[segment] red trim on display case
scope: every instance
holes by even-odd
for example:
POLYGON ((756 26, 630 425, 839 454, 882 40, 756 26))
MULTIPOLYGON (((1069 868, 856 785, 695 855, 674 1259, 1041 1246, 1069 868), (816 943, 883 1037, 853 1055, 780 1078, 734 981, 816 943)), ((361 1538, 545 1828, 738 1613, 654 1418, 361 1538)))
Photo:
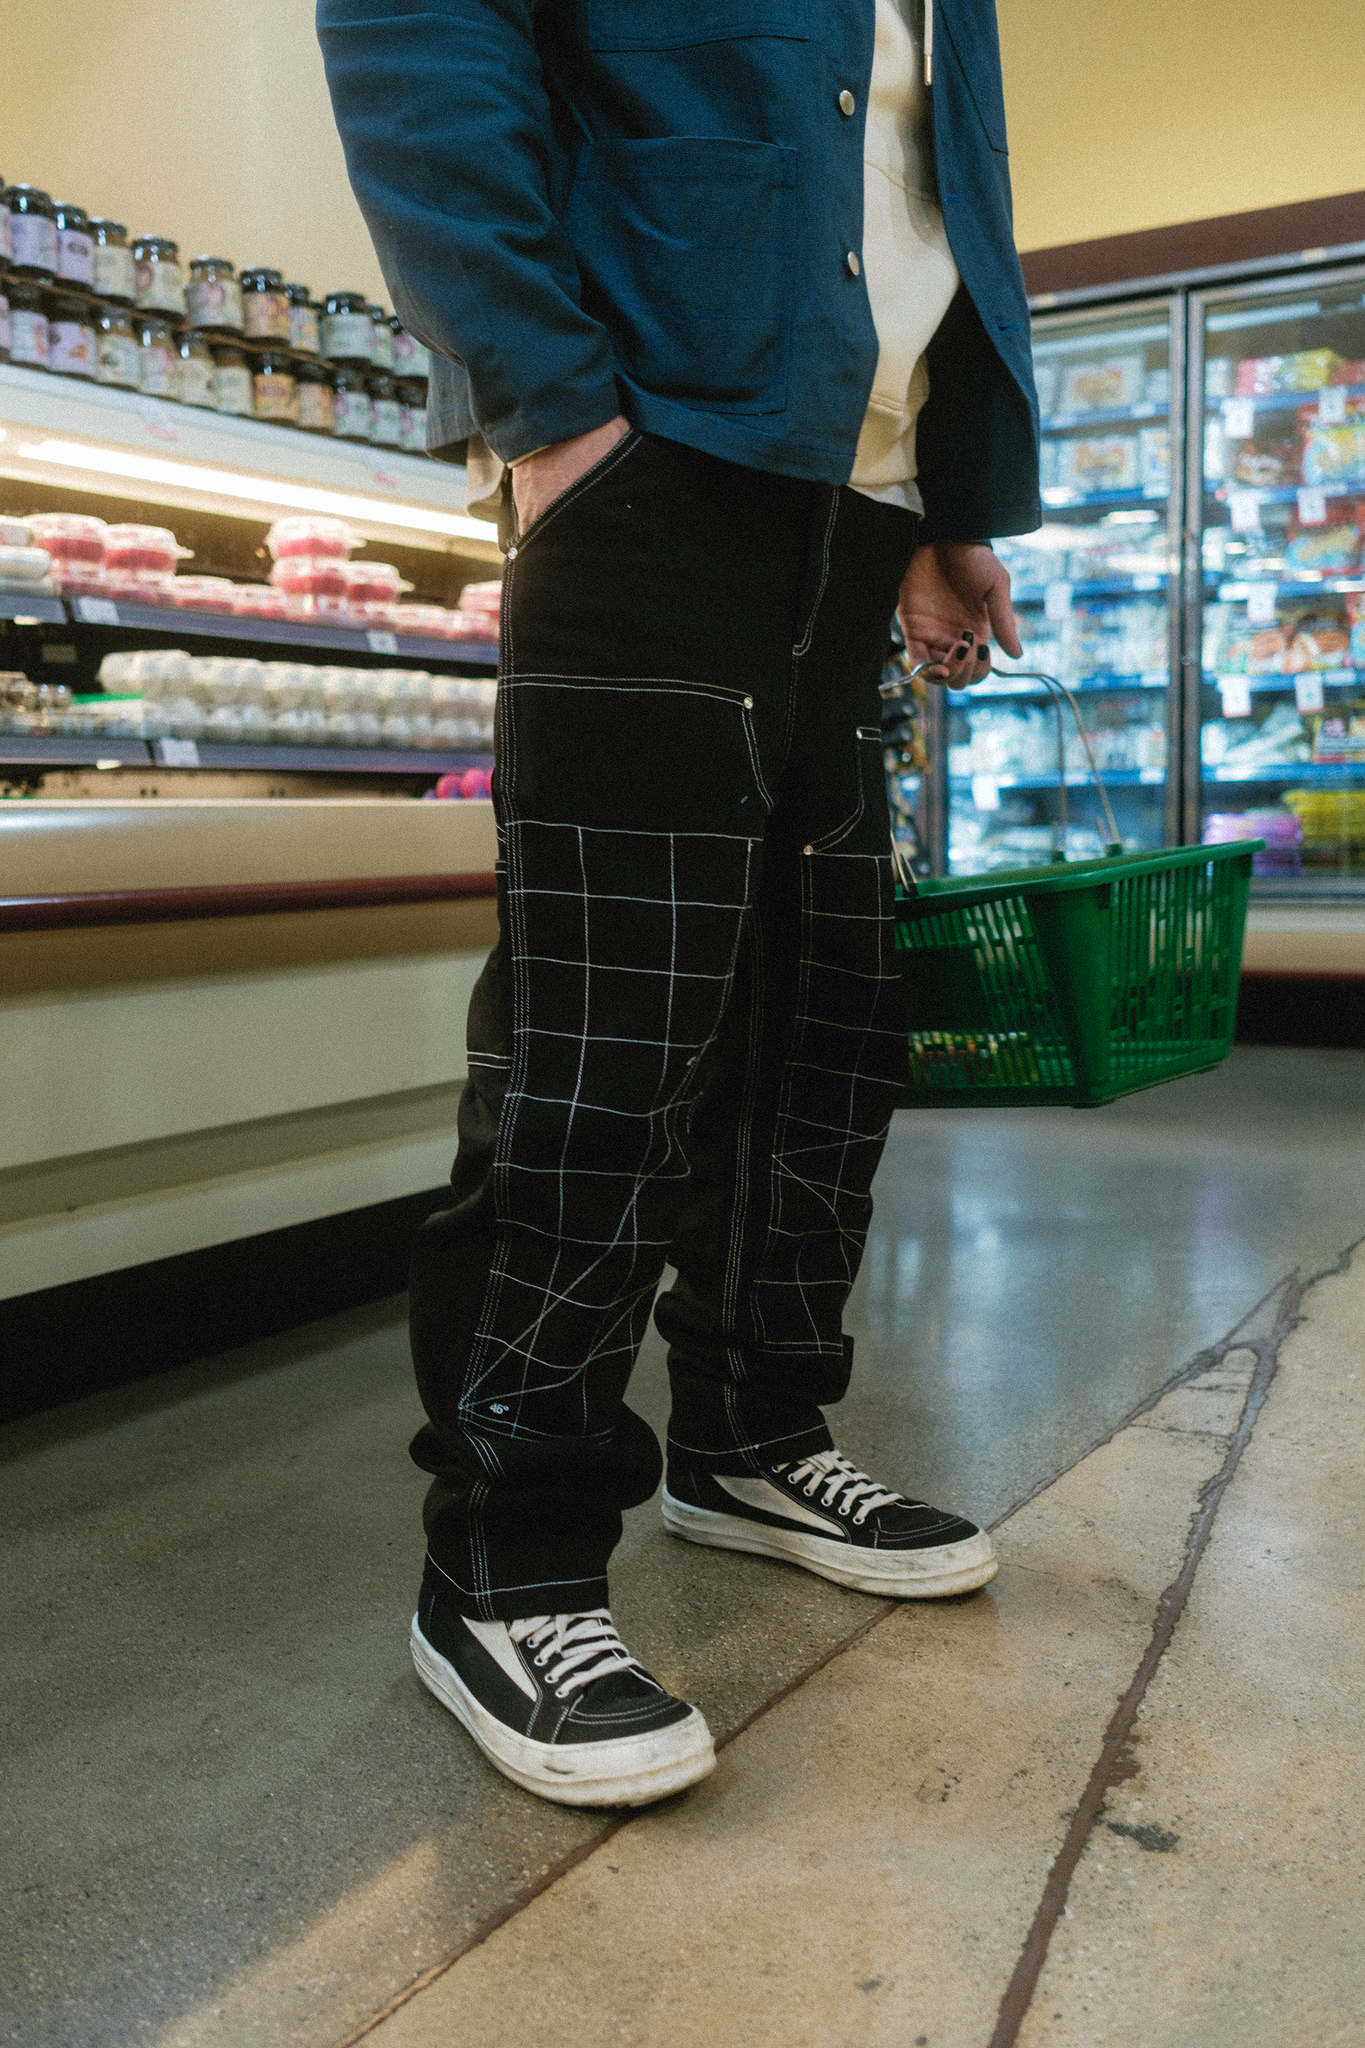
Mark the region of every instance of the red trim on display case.
POLYGON ((357 908, 375 908, 429 902, 490 900, 496 897, 496 877, 492 871, 284 883, 261 883, 180 888, 77 892, 38 896, 0 897, 0 933, 132 925, 357 908))
POLYGON ((1365 190, 1302 202, 1175 224, 1148 230, 1021 252, 1026 287, 1031 296, 1065 293, 1279 257, 1321 260, 1326 252, 1365 242, 1365 190))

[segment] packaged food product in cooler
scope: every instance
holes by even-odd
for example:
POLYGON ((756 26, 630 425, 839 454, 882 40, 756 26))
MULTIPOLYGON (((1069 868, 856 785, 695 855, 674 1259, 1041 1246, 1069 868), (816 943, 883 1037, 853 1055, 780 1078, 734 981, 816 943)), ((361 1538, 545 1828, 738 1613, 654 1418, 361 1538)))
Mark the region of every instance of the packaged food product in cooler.
POLYGON ((1299 351, 1282 359, 1283 389, 1289 391, 1309 391, 1318 390, 1329 384, 1343 364, 1343 359, 1335 350, 1325 348, 1299 351))
POLYGON ((1268 436, 1259 443, 1249 442, 1238 445, 1233 463, 1233 476, 1240 485, 1263 489, 1280 487, 1298 481, 1298 450, 1293 438, 1268 436))
POLYGON ((1312 758, 1316 764, 1352 764, 1365 763, 1365 718, 1344 714, 1330 714, 1321 718, 1313 743, 1312 758))
POLYGON ((443 606, 423 604, 399 604, 394 607, 393 622, 397 632, 410 636, 436 638, 444 637, 448 623, 455 615, 443 606))
POLYGON ((1306 485, 1331 489, 1365 485, 1365 408, 1360 400, 1351 400, 1348 419, 1342 424, 1325 424, 1310 416, 1304 423, 1302 449, 1302 481, 1306 485))
POLYGON ((1365 847, 1365 790, 1290 789, 1284 793, 1283 803, 1298 816, 1303 828, 1305 852, 1311 862, 1335 861, 1344 852, 1365 847))
POLYGON ((318 515, 290 515, 275 522, 267 532, 266 543, 273 560, 278 561, 293 557, 325 558, 332 557, 345 561, 362 542, 342 520, 318 515))
POLYGON ((1085 493, 1134 489, 1138 481, 1138 438, 1133 433, 1067 439, 1060 444, 1058 462, 1058 485, 1063 488, 1085 493))
POLYGON ((192 551, 182 548, 172 530, 135 523, 120 523, 108 525, 105 538, 105 560, 108 567, 128 572, 161 575, 174 574, 179 560, 191 558, 192 551))
POLYGON ((43 581, 48 577, 52 559, 45 549, 26 546, 12 546, 0 543, 0 583, 31 586, 43 581))
POLYGON ((1235 375, 1235 391, 1237 396, 1271 396, 1280 388, 1278 381, 1283 359, 1276 356, 1246 359, 1237 363, 1235 375))
POLYGON ((233 583, 232 611, 239 616, 278 619, 283 620, 287 615, 287 601, 285 593, 268 584, 233 583))
POLYGON ((1108 357, 1072 367, 1063 380, 1060 410, 1067 413, 1119 409, 1142 402, 1145 381, 1145 361, 1140 351, 1108 357))
POLYGON ((0 515, 0 543, 6 546, 27 548, 33 544, 34 531, 30 522, 0 515))
POLYGON ((178 576, 173 577, 167 588, 167 595, 171 603, 182 609, 228 613, 232 612, 234 587, 230 579, 207 576, 178 576))
POLYGON ((500 579, 466 584, 460 593, 460 610, 466 613, 477 613, 497 619, 501 608, 502 583, 500 579))
POLYGON ((1331 670, 1344 666, 1349 652, 1350 638, 1342 619, 1304 620, 1293 634, 1286 662, 1286 672, 1295 674, 1318 670, 1331 670))
POLYGON ((1145 491, 1167 491, 1170 487, 1171 466, 1170 455, 1170 434, 1167 428, 1151 427, 1141 429, 1138 436, 1138 469, 1140 486, 1145 491))
POLYGON ((351 603, 370 617, 391 620, 400 594, 413 588, 411 584, 403 580, 397 568, 387 563, 362 561, 344 564, 346 593, 351 603))
POLYGON ((273 585, 291 597, 328 597, 341 600, 348 595, 347 562, 335 555, 320 556, 292 554, 276 559, 269 578, 273 585))
POLYGON ((1286 568, 1322 573, 1343 573, 1355 567, 1360 557, 1361 537, 1355 526, 1343 523, 1331 526, 1303 527, 1293 520, 1285 550, 1286 568))
POLYGON ((79 564, 89 567, 104 565, 108 528, 105 521, 88 515, 61 513, 41 513, 32 516, 27 523, 34 541, 50 555, 54 563, 79 564))

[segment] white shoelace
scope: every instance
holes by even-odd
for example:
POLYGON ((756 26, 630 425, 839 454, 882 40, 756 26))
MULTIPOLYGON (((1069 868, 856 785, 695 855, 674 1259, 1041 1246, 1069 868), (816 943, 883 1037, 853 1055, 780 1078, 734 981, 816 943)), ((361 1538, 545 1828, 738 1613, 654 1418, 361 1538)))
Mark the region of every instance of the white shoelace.
POLYGON ((810 1498, 824 1485, 823 1505, 830 1507, 838 1503, 838 1513, 845 1517, 857 1506, 853 1519, 855 1526, 862 1525, 872 1510, 902 1500, 904 1495, 883 1487, 836 1449, 811 1455, 793 1466, 790 1461, 773 1467, 773 1472, 786 1474, 788 1485, 797 1486, 806 1481, 803 1491, 810 1498))
POLYGON ((633 1671, 648 1677, 636 1659, 626 1650, 611 1620, 610 1609, 604 1608, 574 1614, 544 1615, 511 1621, 508 1626, 512 1642, 525 1644, 536 1652, 533 1661, 537 1667, 551 1666, 546 1677, 557 1698, 563 1700, 576 1690, 614 1672, 633 1671))

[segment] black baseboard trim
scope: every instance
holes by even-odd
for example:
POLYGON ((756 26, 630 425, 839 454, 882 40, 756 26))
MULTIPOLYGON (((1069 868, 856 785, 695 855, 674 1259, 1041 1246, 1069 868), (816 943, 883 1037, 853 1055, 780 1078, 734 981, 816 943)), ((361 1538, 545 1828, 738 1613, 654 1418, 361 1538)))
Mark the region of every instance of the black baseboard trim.
POLYGON ((450 1199, 449 1187, 443 1187, 0 1302, 0 1422, 12 1421, 197 1361, 402 1292, 406 1287, 413 1236, 425 1217, 450 1199))
POLYGON ((1242 975, 1235 1037, 1238 1043, 1332 1049, 1365 1049, 1365 977, 1341 975, 1299 975, 1252 973, 1242 975))

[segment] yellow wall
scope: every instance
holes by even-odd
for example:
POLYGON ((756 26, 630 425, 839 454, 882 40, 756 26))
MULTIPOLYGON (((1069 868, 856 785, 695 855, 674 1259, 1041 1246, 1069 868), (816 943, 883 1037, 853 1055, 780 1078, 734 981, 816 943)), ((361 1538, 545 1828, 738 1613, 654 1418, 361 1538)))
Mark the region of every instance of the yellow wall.
MULTIPOLYGON (((37 8, 6 0, 13 23, 0 72, 0 171, 126 221, 131 230, 170 233, 189 255, 205 249, 243 263, 270 263, 321 291, 342 286, 385 296, 368 238, 347 186, 313 31, 313 0, 45 0, 37 8)), ((1281 0, 999 0, 1020 247, 1029 249, 1365 188, 1365 20, 1359 0, 1322 0, 1288 11, 1281 0)))
POLYGON ((996 0, 1001 27, 1019 247, 1031 249, 1365 189, 1365 149, 1360 140, 1365 109, 1365 13, 1360 0, 1313 0, 1297 9, 1279 0, 996 0))
POLYGON ((320 292, 356 288, 388 302, 367 233, 350 193, 331 114, 313 24, 314 0, 35 0, 2 0, 7 21, 0 75, 0 173, 125 222, 130 231, 166 234, 180 243, 182 254, 217 253, 241 265, 271 265, 320 292))

